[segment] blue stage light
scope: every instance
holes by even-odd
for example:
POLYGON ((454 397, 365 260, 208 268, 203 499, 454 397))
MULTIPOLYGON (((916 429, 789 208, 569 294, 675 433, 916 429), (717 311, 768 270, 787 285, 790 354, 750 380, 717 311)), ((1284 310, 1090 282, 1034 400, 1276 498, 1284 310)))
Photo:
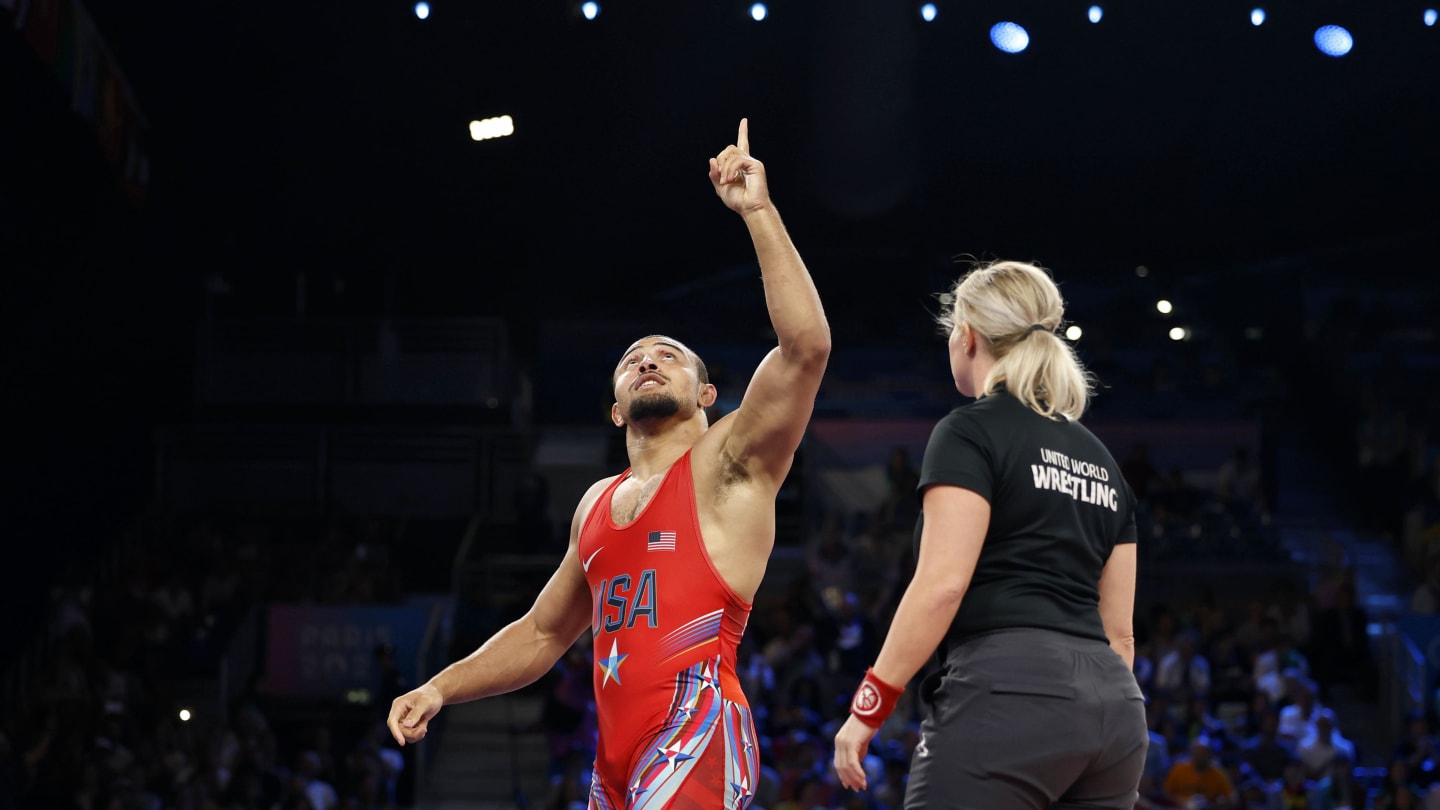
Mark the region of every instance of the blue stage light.
POLYGON ((1008 53, 1019 53, 1028 47, 1030 40, 1028 32, 1021 26, 1015 23, 1006 21, 995 24, 990 31, 990 36, 993 44, 1002 51, 1008 53))
POLYGON ((1353 47, 1354 41, 1349 31, 1339 25, 1325 25, 1316 30, 1314 37, 1315 44, 1321 52, 1333 57, 1341 57, 1349 53, 1353 47))

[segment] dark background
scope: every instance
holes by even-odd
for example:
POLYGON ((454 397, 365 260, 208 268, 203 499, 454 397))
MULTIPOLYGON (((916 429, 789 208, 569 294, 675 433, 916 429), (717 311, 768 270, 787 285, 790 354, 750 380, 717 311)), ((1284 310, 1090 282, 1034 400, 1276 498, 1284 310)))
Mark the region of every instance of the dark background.
MULTIPOLYGON (((1085 5, 1026 1, 940 5, 939 19, 924 25, 910 3, 776 2, 767 22, 751 22, 742 3, 611 2, 591 24, 569 2, 433 2, 430 20, 416 20, 409 3, 194 4, 95 0, 85 3, 148 119, 149 179, 140 202, 119 187, 90 127, 10 25, 1 33, 0 250, 7 412, 3 496, 10 553, 4 589, 17 621, 36 614, 47 573, 94 545, 150 490, 152 428, 192 416, 193 335, 205 305, 222 315, 502 315, 511 326, 516 357, 527 359, 529 330, 540 319, 637 319, 662 330, 760 337, 767 329, 744 228, 712 196, 705 160, 732 141, 739 117, 750 117, 753 152, 768 164, 773 195, 820 286, 840 343, 886 345, 927 334, 929 297, 954 277, 956 254, 1038 260, 1055 270, 1073 304, 1070 315, 1097 341, 1164 341, 1146 306, 1161 294, 1187 301, 1198 338, 1261 328, 1260 352, 1286 352, 1301 329, 1301 284, 1433 290, 1440 169, 1440 31, 1420 25, 1421 6, 1344 2, 1274 4, 1258 29, 1242 3, 1114 2, 1098 26, 1085 22, 1085 5), (1319 54, 1310 34, 1328 21, 1350 26, 1357 46, 1341 60, 1319 54), (1018 56, 997 52, 986 32, 1000 18, 1027 25, 1033 44, 1018 56), (472 143, 466 122, 503 113, 515 117, 515 137, 472 143)), ((560 364, 535 373, 596 383, 599 375, 560 364)), ((1301 409, 1328 391, 1289 390, 1301 409)))

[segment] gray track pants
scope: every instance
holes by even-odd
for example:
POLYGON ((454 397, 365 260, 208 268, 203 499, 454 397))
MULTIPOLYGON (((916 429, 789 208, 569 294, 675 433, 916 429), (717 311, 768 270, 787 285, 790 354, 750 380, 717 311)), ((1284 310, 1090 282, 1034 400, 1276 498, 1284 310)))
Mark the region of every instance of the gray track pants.
POLYGON ((1037 629, 1013 629, 974 636, 948 652, 943 675, 931 676, 920 689, 927 708, 904 802, 904 810, 1020 810, 1057 808, 1132 809, 1148 746, 1143 694, 1122 659, 1103 642, 1037 629))

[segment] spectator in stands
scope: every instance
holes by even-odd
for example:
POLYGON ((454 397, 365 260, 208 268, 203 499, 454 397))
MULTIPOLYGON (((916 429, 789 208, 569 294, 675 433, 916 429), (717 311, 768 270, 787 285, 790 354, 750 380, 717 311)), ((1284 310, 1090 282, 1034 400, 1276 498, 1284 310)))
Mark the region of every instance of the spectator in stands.
POLYGON ((1288 702, 1280 708, 1278 733, 1282 736, 1297 743, 1311 735, 1324 708, 1319 699, 1317 685, 1311 680, 1290 669, 1286 677, 1288 702))
POLYGON ((1148 610, 1149 618, 1146 642, 1150 649, 1149 656, 1156 666, 1175 648, 1177 635, 1180 631, 1180 622, 1174 609, 1168 603, 1153 603, 1148 610))
POLYGON ((1287 697, 1292 684, 1289 679, 1308 677, 1310 669, 1308 659, 1294 645, 1289 637, 1280 631, 1280 623, 1272 616, 1267 615, 1262 622, 1262 635, 1254 658, 1253 679, 1257 690, 1265 693, 1273 703, 1278 703, 1287 697))
POLYGON ((789 635, 775 637, 766 645, 765 654, 776 674, 777 692, 781 695, 792 695, 795 681, 805 680, 819 684, 826 677, 827 663, 817 644, 815 625, 809 622, 788 625, 789 635))
POLYGON ((1167 799, 1176 804, 1183 806, 1192 801, 1192 797, 1199 796, 1211 807, 1220 808, 1232 807, 1237 800, 1235 788, 1228 774, 1215 763, 1212 741, 1205 737, 1197 737, 1190 742, 1189 756, 1175 761, 1165 779, 1164 788, 1167 799))
POLYGON ((864 675, 867 666, 878 652, 880 639, 876 627, 860 604, 858 596, 853 592, 846 592, 839 598, 829 614, 821 620, 818 630, 819 646, 828 651, 827 670, 833 682, 837 680, 846 686, 855 682, 864 675))
POLYGON ((1267 784, 1253 776, 1249 776, 1237 785, 1238 800, 1237 807, 1246 810, 1274 810, 1274 802, 1271 795, 1272 791, 1267 784))
POLYGON ((896 544, 885 540, 901 537, 902 533, 897 530, 877 531, 877 523, 869 511, 858 510, 851 514, 847 545, 850 549, 853 563, 852 570, 856 572, 853 588, 858 594, 865 609, 874 620, 876 614, 877 602, 885 588, 884 577, 880 575, 886 567, 893 566, 897 556, 896 544))
POLYGON ((1435 771, 1438 765, 1436 752, 1437 748, 1434 736, 1431 731, 1430 720, 1426 712, 1417 710, 1410 713, 1407 718, 1404 736, 1396 745, 1392 758, 1403 760, 1408 767, 1413 781, 1425 788, 1429 788, 1435 780, 1435 771))
POLYGON ((1256 775, 1267 782, 1273 782, 1284 778, 1286 765, 1295 758, 1296 754, 1293 742, 1279 735, 1279 716, 1277 711, 1266 711, 1260 716, 1259 727, 1255 734, 1243 740, 1240 746, 1241 757, 1256 775))
POLYGON ((1254 515, 1265 511, 1264 496, 1258 467, 1250 458, 1248 448, 1241 446, 1236 448, 1232 454, 1219 468, 1216 475, 1216 495, 1221 505, 1235 514, 1254 515))
POLYGON ((830 331, 817 291, 769 196, 765 167, 749 153, 748 122, 742 119, 736 141, 710 160, 709 175, 716 195, 743 218, 756 251, 772 328, 780 342, 755 371, 739 407, 711 426, 704 411, 718 397, 697 354, 670 338, 651 334, 626 349, 613 371, 612 423, 625 431, 630 468, 591 486, 574 512, 569 550, 528 613, 394 703, 388 726, 400 744, 418 743, 442 706, 501 694, 530 684, 546 673, 593 621, 598 737, 591 802, 622 806, 639 779, 647 790, 665 773, 685 775, 669 782, 670 799, 708 806, 746 806, 752 797, 735 785, 752 783, 759 765, 753 745, 731 745, 757 739, 750 710, 735 675, 736 651, 775 542, 775 501, 806 429, 830 352, 830 331), (695 737, 705 731, 713 757, 654 750, 648 743, 661 733, 695 737), (688 685, 706 702, 704 714, 678 701, 676 682, 688 685), (708 725, 716 716, 724 727, 718 732, 708 725))
POLYGON ((1184 711, 1179 724, 1180 730, 1188 740, 1203 736, 1211 740, 1212 744, 1218 748, 1226 747, 1229 732, 1225 725, 1215 717, 1211 709, 1211 703, 1207 696, 1200 694, 1193 694, 1183 703, 1184 711))
POLYGON ((917 515, 915 489, 919 482, 919 471, 915 469, 908 448, 903 445, 895 445, 891 450, 885 470, 886 489, 879 511, 879 522, 885 526, 908 528, 912 526, 917 515))
POLYGON ((786 756, 779 769, 781 807, 788 799, 798 808, 828 807, 833 805, 837 793, 834 789, 831 775, 827 771, 822 741, 810 732, 798 730, 790 734, 790 743, 786 749, 786 756))
POLYGON ((1252 672, 1253 660, 1251 654, 1240 645, 1233 631, 1226 630, 1220 633, 1210 641, 1208 652, 1203 653, 1211 668, 1211 688, 1210 699, 1218 706, 1229 703, 1247 705, 1255 692, 1252 672))
POLYGON ((1362 810, 1366 803, 1366 790, 1355 783, 1354 776, 1355 770, 1354 763, 1338 752, 1328 777, 1317 780, 1315 787, 1316 800, 1312 806, 1317 810, 1362 810))
POLYGON ((1155 690, 1178 704, 1185 704, 1193 695, 1208 699, 1211 687, 1210 663, 1200 651, 1198 633, 1190 629, 1186 629, 1177 634, 1174 648, 1158 663, 1154 683, 1155 690))
POLYGON ((807 560, 812 586, 824 601, 833 601, 845 593, 853 591, 857 583, 857 573, 851 548, 846 543, 842 533, 842 521, 839 512, 830 512, 826 517, 818 537, 807 549, 807 560))
POLYGON ((339 795, 334 786, 322 777, 323 765, 320 754, 312 749, 299 752, 292 782, 294 788, 304 796, 312 810, 336 810, 339 804, 339 795))
POLYGON ((776 688, 776 674, 767 657, 761 652, 759 643, 752 632, 742 640, 737 653, 737 674, 740 679, 744 693, 752 699, 757 726, 765 726, 763 715, 768 715, 768 709, 776 688))
POLYGON ((1316 713, 1314 725, 1309 734, 1298 742, 1296 748, 1298 758, 1305 763, 1307 776, 1312 779, 1323 778, 1333 773, 1334 763, 1340 758, 1347 762, 1356 762, 1356 754, 1354 744, 1342 735, 1335 725, 1335 716, 1332 710, 1323 707, 1316 713))
POLYGON ((1317 785, 1307 774, 1304 763, 1299 758, 1291 758, 1284 764, 1278 790, 1279 806, 1288 810, 1292 808, 1299 810, 1315 810, 1318 797, 1317 785))
POLYGON ((1278 631, 1296 647, 1303 650, 1309 642, 1311 631, 1311 609, 1307 597, 1302 597, 1295 582, 1288 578, 1283 577, 1276 580, 1272 588, 1270 600, 1266 612, 1277 621, 1278 631))
POLYGON ((1338 589, 1334 606, 1317 611, 1315 615, 1309 656, 1313 675, 1321 687, 1321 698, 1329 700, 1332 688, 1343 687, 1361 700, 1370 700, 1377 694, 1379 672, 1370 646, 1368 630, 1369 620, 1364 609, 1357 604, 1354 583, 1346 582, 1338 589))
MULTIPOLYGON (((1261 599, 1253 598, 1246 601, 1244 615, 1233 627, 1233 634, 1237 643, 1248 656, 1252 657, 1261 650, 1260 645, 1264 636, 1264 631, 1262 627, 1265 611, 1265 604, 1261 599)), ((1278 631, 1278 622, 1276 626, 1278 631)))
POLYGON ((1392 758, 1387 765, 1386 777, 1374 799, 1373 806, 1376 810, 1402 810, 1421 807, 1421 798, 1425 792, 1424 788, 1414 783, 1411 778, 1409 766, 1403 759, 1392 758))

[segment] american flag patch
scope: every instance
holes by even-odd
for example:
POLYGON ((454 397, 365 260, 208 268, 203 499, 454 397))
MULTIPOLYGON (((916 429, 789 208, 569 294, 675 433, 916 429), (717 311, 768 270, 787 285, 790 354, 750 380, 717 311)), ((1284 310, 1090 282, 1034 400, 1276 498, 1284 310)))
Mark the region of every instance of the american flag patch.
POLYGON ((676 547, 676 532, 672 531, 654 531, 648 533, 647 551, 674 551, 676 547))

